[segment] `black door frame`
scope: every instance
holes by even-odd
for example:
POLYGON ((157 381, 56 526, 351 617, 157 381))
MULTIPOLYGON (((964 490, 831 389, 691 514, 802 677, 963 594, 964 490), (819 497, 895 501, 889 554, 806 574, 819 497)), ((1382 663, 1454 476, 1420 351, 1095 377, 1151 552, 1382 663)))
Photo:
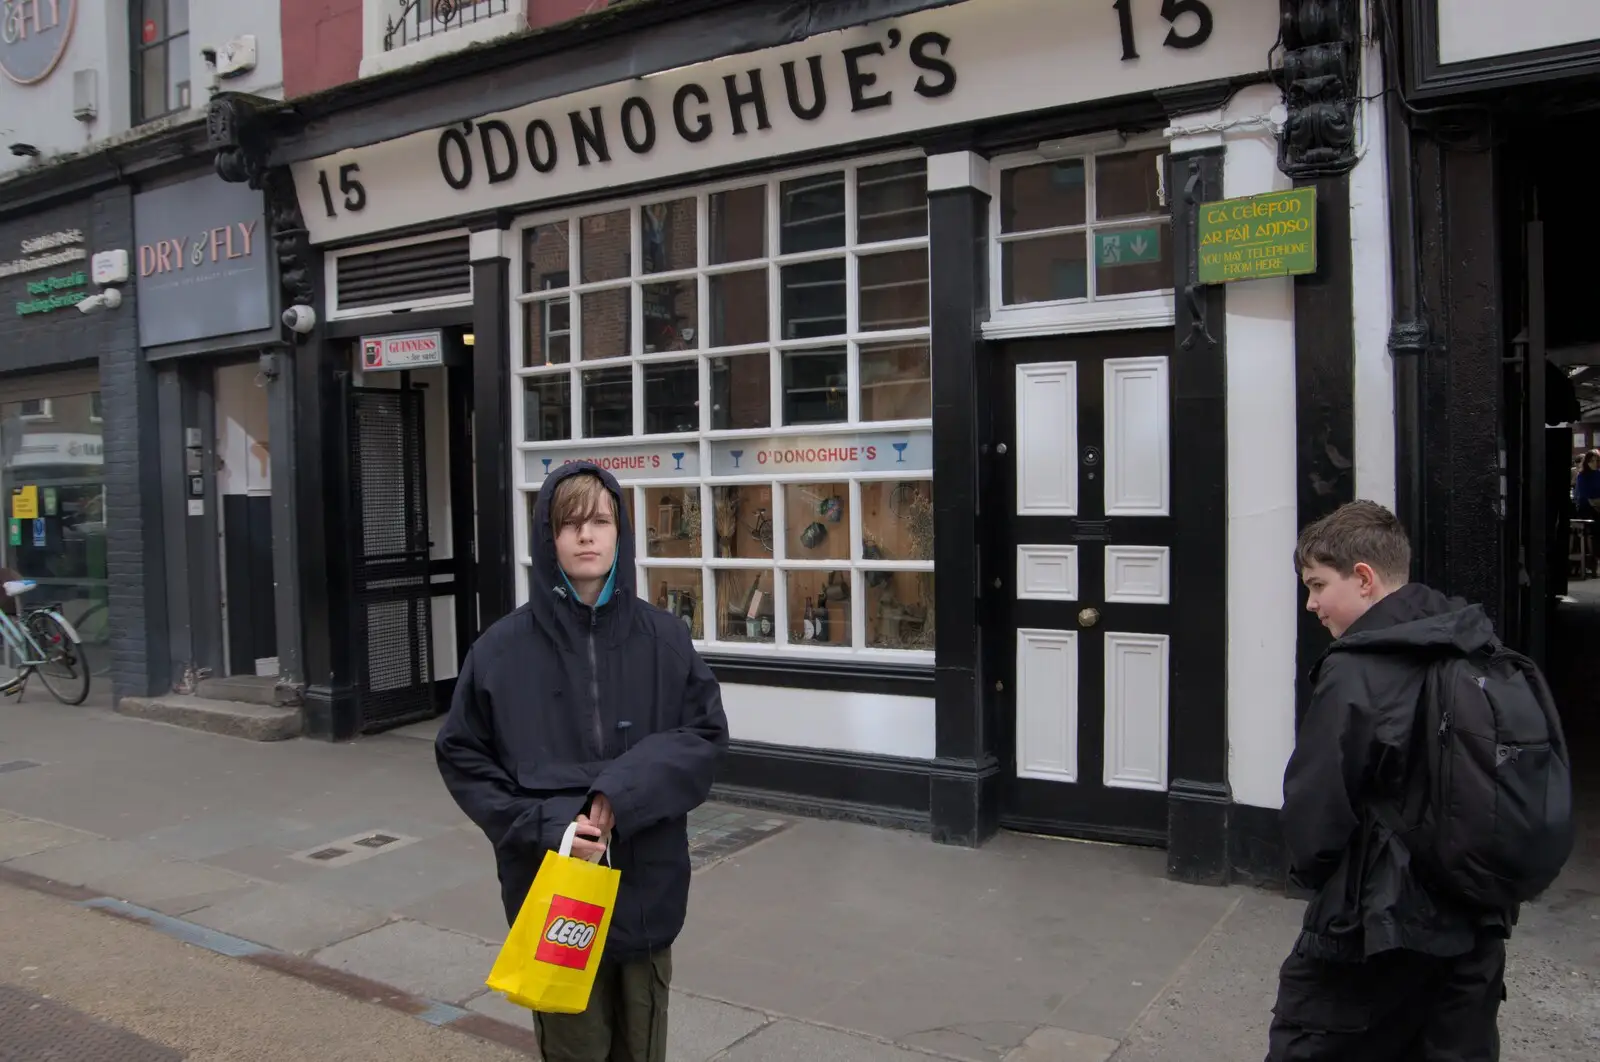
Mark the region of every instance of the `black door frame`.
POLYGON ((995 345, 995 437, 1010 444, 997 473, 995 493, 1001 514, 986 565, 1008 587, 996 608, 1000 619, 996 662, 1003 689, 997 746, 1002 766, 1000 822, 1004 827, 1147 845, 1166 845, 1169 792, 1104 785, 1104 644, 1107 630, 1168 635, 1167 734, 1173 734, 1172 676, 1178 630, 1178 612, 1171 596, 1171 570, 1177 566, 1174 509, 1166 516, 1105 517, 1103 366, 1107 359, 1160 355, 1168 359, 1169 470, 1173 465, 1171 363, 1174 347, 1173 329, 1163 328, 1014 340, 995 345), (1020 364, 1073 361, 1077 367, 1078 517, 1017 516, 1016 511, 1017 459, 1024 443, 1016 434, 1016 373, 1020 364), (1078 692, 1077 781, 1063 782, 1017 778, 1017 629, 1034 627, 1076 632, 1078 692), (1168 547, 1168 605, 1106 603, 1102 543, 1168 547), (1018 600, 1015 582, 1018 546, 1026 544, 1078 544, 1076 601, 1018 600), (1097 609, 1099 619, 1084 627, 1079 612, 1097 609))

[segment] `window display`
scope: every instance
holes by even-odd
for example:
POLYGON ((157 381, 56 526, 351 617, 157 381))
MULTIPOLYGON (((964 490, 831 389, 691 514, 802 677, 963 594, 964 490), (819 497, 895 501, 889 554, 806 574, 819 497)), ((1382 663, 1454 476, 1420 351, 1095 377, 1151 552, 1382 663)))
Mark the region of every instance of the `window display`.
MULTIPOLYGON (((932 652, 932 412, 926 159, 919 154, 841 164, 536 217, 521 225, 512 363, 525 399, 513 405, 520 486, 530 500, 552 469, 569 460, 595 460, 618 476, 635 516, 640 595, 682 618, 708 650, 864 655, 932 652)), ((516 529, 525 553, 531 514, 516 529)))
POLYGON ((0 564, 39 584, 28 600, 29 605, 57 604, 83 638, 85 654, 94 674, 104 674, 109 665, 107 538, 101 405, 98 392, 0 404, 0 497, 5 498, 7 535, 0 545, 0 564))

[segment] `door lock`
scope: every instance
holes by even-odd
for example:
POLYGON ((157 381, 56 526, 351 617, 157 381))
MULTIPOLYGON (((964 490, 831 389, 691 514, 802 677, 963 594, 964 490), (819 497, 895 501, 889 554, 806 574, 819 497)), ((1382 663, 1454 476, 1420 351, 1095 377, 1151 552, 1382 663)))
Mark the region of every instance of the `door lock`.
POLYGON ((1100 615, 1097 609, 1090 607, 1080 610, 1078 617, 1079 627, 1088 628, 1095 626, 1099 622, 1100 615))
POLYGON ((996 454, 1005 455, 1008 451, 1007 445, 1002 442, 995 445, 996 454))

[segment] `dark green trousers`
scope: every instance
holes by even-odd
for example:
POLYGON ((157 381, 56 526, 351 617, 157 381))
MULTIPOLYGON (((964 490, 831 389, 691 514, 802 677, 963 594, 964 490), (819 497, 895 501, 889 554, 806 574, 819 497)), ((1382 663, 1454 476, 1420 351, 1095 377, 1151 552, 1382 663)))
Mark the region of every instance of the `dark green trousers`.
POLYGON ((581 1014, 559 1014, 533 1013, 535 1028, 545 1062, 667 1062, 667 1022, 671 968, 670 950, 657 953, 652 958, 624 964, 602 959, 587 1009, 581 1014))

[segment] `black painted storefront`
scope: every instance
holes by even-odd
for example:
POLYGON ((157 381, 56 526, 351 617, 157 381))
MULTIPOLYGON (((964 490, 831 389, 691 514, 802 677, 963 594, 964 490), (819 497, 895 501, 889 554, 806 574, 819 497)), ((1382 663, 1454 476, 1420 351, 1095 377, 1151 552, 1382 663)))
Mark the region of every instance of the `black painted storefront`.
MULTIPOLYGON (((84 626, 92 669, 91 696, 146 695, 162 687, 166 668, 166 608, 161 586, 161 512, 153 503, 157 419, 153 376, 140 359, 136 328, 137 298, 131 282, 113 285, 122 295, 120 306, 85 315, 75 305, 104 289, 93 282, 92 257, 102 251, 132 250, 131 188, 123 179, 149 161, 141 152, 130 152, 122 169, 89 161, 13 175, 0 198, 0 261, 12 264, 0 283, 0 402, 17 411, 25 401, 50 418, 31 425, 16 424, 6 449, 15 456, 28 428, 53 434, 70 464, 8 468, 7 487, 62 479, 76 483, 74 504, 39 501, 41 546, 31 530, 24 547, 8 552, 23 576, 40 580, 39 590, 27 600, 36 605, 72 600, 69 617, 84 626), (59 561, 63 579, 51 579, 52 556, 59 561), (100 461, 83 461, 94 450, 100 461)), ((173 137, 156 146, 171 151, 173 137)))
MULTIPOLYGON (((1008 667, 1009 641, 994 634, 1007 615, 996 580, 1015 564, 993 514, 1004 502, 1003 423, 996 423, 996 395, 1012 386, 1002 345, 983 340, 979 324, 987 317, 989 196, 975 186, 934 190, 929 194, 937 636, 934 668, 708 657, 726 682, 933 697, 936 757, 929 761, 736 741, 718 782, 720 798, 928 830, 940 842, 979 845, 1003 824, 1005 784, 1013 767, 1007 694, 995 684, 1008 667)), ((1186 880, 1223 883, 1238 873, 1281 881, 1282 857, 1274 814, 1240 810, 1228 786, 1226 625, 1218 615, 1227 595, 1225 293, 1198 285, 1192 259, 1195 207, 1223 195, 1221 148, 1171 155, 1167 183, 1173 223, 1176 319, 1170 332, 1173 489, 1174 627, 1184 631, 1171 662, 1170 786, 1147 801, 1140 830, 1102 829, 1105 838, 1167 845, 1170 874, 1186 880)), ((1286 81, 1293 130, 1281 165, 1298 179, 1318 182, 1325 244, 1346 244, 1296 285, 1300 411, 1316 428, 1299 453, 1302 522, 1320 515, 1349 495, 1352 413, 1348 172, 1355 156, 1337 128, 1354 107, 1355 8, 1285 0, 1286 45, 1299 59, 1286 81), (1308 87, 1323 76, 1343 77, 1340 93, 1318 95, 1308 87), (1330 51, 1343 66, 1319 68, 1330 51)), ((335 353, 353 326, 320 324, 289 351, 297 410, 295 499, 307 517, 296 527, 309 733, 342 740, 360 731, 359 656, 353 643, 348 363, 335 353)), ((285 301, 324 306, 322 251, 309 245, 299 211, 323 206, 299 203, 284 163, 355 144, 355 128, 369 117, 391 136, 433 127, 507 102, 481 95, 490 78, 468 59, 458 79, 429 85, 420 112, 404 93, 383 99, 381 85, 350 87, 291 114, 264 101, 225 95, 212 103, 211 121, 221 177, 261 185, 284 268, 285 301)), ((407 313, 406 328, 470 323, 476 335, 471 372, 477 525, 472 583, 479 630, 513 608, 512 461, 508 406, 514 382, 505 353, 512 295, 504 252, 474 257, 471 314, 407 313)), ((873 145, 992 156, 1055 138, 1109 130, 1163 130, 1177 116, 1219 108, 1240 82, 1188 86, 873 145)), ((600 73, 636 51, 652 26, 642 22, 625 31, 610 25, 586 44, 583 60, 600 73)), ((518 102, 607 81, 602 73, 581 74, 546 40, 552 86, 517 89, 518 102)), ((745 14, 748 49, 782 43, 807 34, 783 19, 757 25, 745 14)), ((477 235, 505 230, 510 217, 494 212, 452 220, 477 235)), ((856 21, 880 18, 915 5, 855 4, 856 21)), ((1070 821, 1016 820, 1009 824, 1070 831, 1070 821)), ((1300 655, 1306 661, 1320 646, 1303 630, 1300 655)), ((710 16, 697 3, 681 25, 710 16)), ((854 144, 813 162, 862 151, 854 144)), ((690 61, 654 54, 662 67, 690 61)), ((681 178, 635 191, 681 186, 681 178)))
POLYGON ((1526 373, 1524 366, 1542 362, 1554 342, 1592 341, 1584 328, 1562 324, 1591 316, 1583 309, 1587 288, 1543 275, 1550 256, 1536 241, 1570 245, 1586 231, 1554 224, 1589 194, 1569 160, 1600 109, 1600 41, 1451 64, 1440 63, 1439 5, 1433 0, 1386 4, 1382 30, 1387 72, 1397 87, 1387 104, 1394 304, 1390 349, 1395 365, 1398 506, 1414 541, 1414 577, 1484 605, 1508 641, 1544 661, 1550 604, 1565 557, 1564 544, 1540 531, 1566 499, 1543 470, 1545 457, 1565 465, 1564 433, 1535 433, 1522 428, 1536 389, 1548 423, 1564 421, 1546 373, 1526 373))

